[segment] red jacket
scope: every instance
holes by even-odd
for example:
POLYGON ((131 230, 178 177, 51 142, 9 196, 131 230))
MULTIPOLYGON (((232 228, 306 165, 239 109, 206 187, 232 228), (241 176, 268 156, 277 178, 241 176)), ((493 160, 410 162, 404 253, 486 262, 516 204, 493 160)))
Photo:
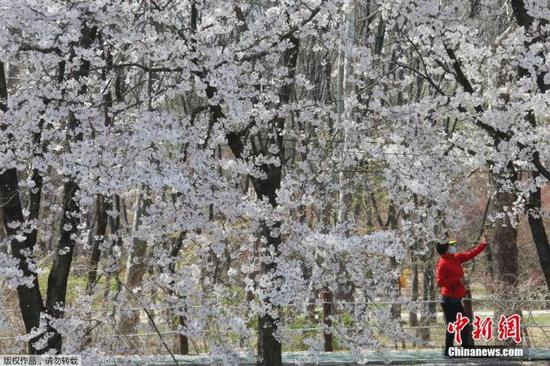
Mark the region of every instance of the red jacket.
POLYGON ((483 241, 476 247, 466 252, 462 252, 454 254, 444 253, 439 260, 436 267, 436 281, 440 289, 441 295, 456 298, 463 298, 466 293, 465 287, 460 281, 464 274, 464 272, 461 264, 473 258, 483 251, 487 245, 487 243, 483 241))

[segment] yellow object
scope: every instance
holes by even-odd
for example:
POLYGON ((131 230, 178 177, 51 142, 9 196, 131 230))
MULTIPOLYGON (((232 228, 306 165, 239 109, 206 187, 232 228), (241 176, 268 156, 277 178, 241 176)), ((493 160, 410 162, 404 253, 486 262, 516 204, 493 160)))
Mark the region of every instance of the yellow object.
POLYGON ((403 288, 408 288, 408 279, 411 274, 411 269, 409 268, 404 268, 399 278, 400 287, 403 288))
POLYGON ((449 240, 447 243, 448 245, 453 246, 457 244, 457 241, 455 240, 449 240))

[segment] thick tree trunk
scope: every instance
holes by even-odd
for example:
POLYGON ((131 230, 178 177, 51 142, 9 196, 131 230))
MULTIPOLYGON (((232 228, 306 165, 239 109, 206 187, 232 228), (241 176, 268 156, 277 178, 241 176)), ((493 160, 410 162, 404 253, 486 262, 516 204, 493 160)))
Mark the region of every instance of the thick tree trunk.
MULTIPOLYGON (((270 314, 279 312, 279 306, 273 305, 269 296, 262 299, 266 308, 274 310, 273 312, 267 311, 259 316, 258 323, 258 340, 257 344, 258 354, 258 365, 265 366, 278 366, 282 365, 282 345, 275 337, 278 319, 270 314)), ((266 173, 267 179, 258 181, 254 180, 254 186, 259 199, 267 198, 273 208, 277 208, 277 191, 280 187, 281 179, 281 165, 277 166, 270 164, 264 164, 261 168, 266 173)), ((281 242, 281 237, 280 230, 281 222, 276 222, 270 225, 263 220, 261 234, 264 241, 262 251, 271 252, 273 257, 277 258, 280 254, 279 249, 281 242)), ((273 259, 265 258, 261 263, 261 271, 263 275, 271 276, 277 271, 277 266, 273 259)), ((277 282, 278 278, 274 277, 269 282, 277 282)), ((260 290, 265 290, 259 286, 260 290)))
MULTIPOLYGON (((280 187, 282 170, 281 166, 285 163, 284 154, 283 132, 285 127, 285 118, 278 116, 271 121, 273 131, 277 131, 273 140, 268 142, 277 146, 279 150, 278 155, 281 164, 277 166, 270 164, 263 164, 259 167, 266 175, 266 179, 252 179, 255 191, 259 199, 267 198, 273 208, 277 208, 277 191, 280 187)), ((282 365, 281 343, 275 338, 278 320, 267 312, 259 316, 258 325, 258 365, 273 366, 278 366, 282 365)), ((263 220, 261 236, 265 241, 262 249, 266 249, 273 253, 274 258, 279 255, 279 247, 281 243, 281 235, 279 231, 282 222, 268 223, 263 220)), ((291 32, 287 38, 291 45, 283 54, 283 65, 289 69, 287 78, 293 80, 296 68, 299 45, 299 41, 291 32)), ((242 159, 245 146, 242 140, 244 136, 241 132, 230 132, 226 135, 229 146, 235 157, 242 159)), ((210 118, 209 129, 224 116, 220 103, 216 102, 209 105, 210 118)), ((294 86, 288 83, 279 88, 279 105, 289 104, 294 86)), ((276 270, 276 263, 270 259, 262 261, 261 271, 265 275, 272 275, 276 270)), ((216 88, 207 82, 206 93, 209 100, 214 100, 217 92, 216 88)), ((278 312, 278 306, 273 305, 267 296, 261 299, 266 307, 278 312)), ((196 32, 196 19, 193 15, 196 9, 193 3, 191 28, 196 32)), ((266 155, 270 153, 266 151, 261 152, 266 155)))
MULTIPOLYGON (((507 217, 498 222, 496 226, 493 240, 494 258, 496 280, 509 289, 514 288, 518 277, 517 242, 517 229, 514 228, 507 217)), ((510 192, 497 192, 495 202, 497 212, 501 213, 507 208, 511 208, 516 200, 517 194, 510 192)))
POLYGON ((332 328, 332 321, 331 319, 333 307, 333 294, 327 287, 320 292, 320 298, 322 302, 322 308, 323 326, 326 328, 323 333, 324 343, 324 352, 333 352, 333 336, 331 326, 332 328))
MULTIPOLYGON (((93 232, 91 240, 92 244, 87 283, 87 292, 92 295, 97 279, 97 274, 101 253, 101 245, 104 241, 108 221, 108 217, 106 213, 107 207, 104 196, 99 194, 96 199, 96 209, 94 217, 95 223, 95 227, 93 224, 93 232)), ((112 125, 112 118, 109 113, 113 102, 113 97, 111 91, 107 90, 103 95, 103 99, 104 123, 107 127, 112 125)), ((102 80, 106 82, 108 75, 112 69, 112 56, 109 51, 108 46, 104 46, 103 51, 103 58, 105 61, 105 67, 102 72, 102 80)))
POLYGON ((87 281, 87 292, 91 295, 96 284, 98 268, 101 254, 101 245, 104 241, 106 233, 108 218, 106 211, 106 203, 103 195, 99 195, 96 199, 96 211, 94 216, 95 224, 92 232, 93 232, 91 253, 87 281))
MULTIPOLYGON (((46 304, 47 315, 57 320, 63 317, 66 298, 67 286, 80 219, 80 210, 76 194, 79 188, 75 177, 65 177, 66 181, 63 185, 62 219, 60 225, 60 237, 48 279, 48 284, 46 304)), ((83 137, 82 133, 77 132, 80 122, 72 111, 69 111, 67 122, 67 129, 75 135, 67 134, 66 141, 68 149, 72 142, 80 142, 83 137)), ((48 347, 43 351, 61 353, 62 347, 62 338, 60 333, 48 324, 48 332, 52 334, 48 340, 48 347)), ((90 48, 96 38, 97 29, 88 27, 84 24, 78 46, 84 48, 90 48)), ((90 60, 81 59, 79 68, 69 76, 76 81, 88 76, 90 69, 90 60)), ((87 85, 82 83, 78 91, 78 95, 85 95, 87 91, 87 85)), ((78 57, 73 46, 70 55, 71 61, 78 57)), ((60 69, 59 80, 62 80, 62 73, 65 69, 63 61, 60 69)))
MULTIPOLYGON (((2 213, 2 221, 6 234, 13 237, 10 244, 12 254, 18 262, 18 266, 24 277, 31 279, 32 286, 19 285, 17 289, 19 304, 26 332, 29 333, 34 329, 39 327, 41 315, 45 311, 38 281, 38 276, 35 270, 33 254, 36 243, 36 229, 32 230, 30 234, 26 234, 24 240, 20 241, 15 238, 17 234, 17 225, 23 224, 25 220, 19 191, 17 171, 14 167, 4 171, 0 176, 0 209, 2 213)), ((8 92, 3 61, 0 64, 0 101, 3 111, 7 111, 7 104, 8 92)), ((30 219, 35 219, 38 215, 36 193, 31 193, 30 219)), ((28 350, 31 355, 39 353, 32 343, 37 339, 33 338, 28 343, 28 350)), ((6 126, 0 122, 0 129, 5 130, 6 126)))
MULTIPOLYGON (((535 191, 530 193, 528 205, 528 220, 531 231, 543 273, 545 277, 548 289, 550 290, 550 246, 542 218, 540 212, 542 206, 540 187, 535 191)), ((511 3, 514 16, 518 25, 535 36, 525 43, 526 50, 537 43, 542 45, 548 40, 548 31, 544 30, 544 26, 548 25, 548 20, 541 17, 536 19, 527 11, 524 0, 512 0, 511 3), (535 20, 538 22, 534 28, 535 20)), ((550 173, 541 164, 539 151, 533 152, 533 164, 539 169, 532 172, 533 179, 539 178, 541 171, 548 180, 550 173)), ((535 75, 538 88, 540 92, 544 94, 550 88, 550 84, 545 83, 546 71, 541 71, 535 75)), ((534 127, 536 126, 536 120, 533 111, 529 111, 526 118, 530 124, 534 127)), ((519 77, 530 76, 530 71, 520 66, 518 70, 519 77)), ((543 61, 547 58, 542 48, 538 55, 543 61)))
MULTIPOLYGON (((44 308, 42 297, 39 287, 37 274, 34 269, 34 264, 33 253, 36 242, 36 236, 26 235, 25 240, 22 242, 14 238, 11 241, 11 252, 18 262, 18 267, 26 278, 32 279, 32 288, 25 285, 18 286, 17 289, 19 304, 26 332, 29 333, 40 325, 40 318, 44 308), (24 252, 30 253, 27 256, 24 252)), ((23 223, 24 219, 21 202, 18 189, 18 179, 16 169, 9 169, 0 174, 0 207, 2 210, 2 214, 4 229, 8 235, 13 236, 17 235, 17 230, 13 224, 18 223, 23 223)), ((28 342, 28 350, 30 354, 36 354, 39 352, 32 345, 34 339, 28 342)))
MULTIPOLYGON (((282 365, 282 345, 275 337, 275 333, 277 329, 277 324, 278 320, 271 315, 271 312, 267 312, 259 316, 258 327, 258 352, 259 360, 258 364, 264 366, 277 366, 282 365)), ((264 248, 273 252, 276 258, 279 254, 279 247, 281 242, 281 238, 280 234, 273 235, 270 233, 275 232, 279 233, 280 221, 272 225, 263 224, 262 237, 267 240, 264 248)), ((264 275, 276 272, 276 264, 272 260, 262 261, 262 272, 264 275)), ((275 312, 278 313, 279 307, 272 304, 269 298, 267 297, 263 300, 267 308, 275 309, 275 312)), ((273 278, 274 283, 278 278, 273 278)))
MULTIPOLYGON (((78 188, 74 180, 70 179, 63 185, 63 215, 60 226, 60 237, 48 279, 48 287, 47 292, 46 307, 48 315, 56 319, 63 317, 68 279, 70 271, 75 243, 74 238, 77 234, 79 222, 79 206, 75 200, 75 194, 78 188)), ((53 350, 57 353, 61 353, 62 342, 62 338, 59 332, 55 331, 48 341, 48 350, 53 350)))
MULTIPOLYGON (((253 179, 254 190, 259 199, 267 198, 273 208, 277 208, 277 191, 280 187, 282 170, 280 166, 284 163, 284 146, 282 136, 285 120, 281 116, 270 122, 277 131, 276 140, 271 142, 277 144, 279 151, 279 157, 281 161, 281 165, 263 164, 260 168, 266 176, 265 180, 253 179)), ((258 365, 267 366, 282 366, 282 345, 275 337, 278 320, 267 312, 259 316, 258 325, 258 340, 257 344, 258 356, 258 365)), ((272 224, 262 221, 262 237, 265 241, 263 249, 269 250, 276 258, 279 254, 279 247, 281 243, 281 235, 279 229, 282 222, 276 222, 272 224)), ((292 46, 285 51, 284 58, 284 64, 289 70, 288 78, 293 80, 298 56, 299 40, 290 35, 289 40, 292 46)), ((242 158, 244 146, 239 133, 232 132, 227 134, 228 143, 234 155, 238 158, 242 158)), ((281 105, 287 104, 290 100, 292 91, 292 85, 286 83, 280 90, 279 97, 281 105)), ((273 260, 269 259, 262 262, 261 270, 264 275, 270 275, 276 272, 276 264, 273 260)), ((220 105, 210 105, 211 123, 223 115, 220 105)), ((279 307, 272 304, 269 298, 265 296, 262 300, 266 308, 271 309, 277 314, 279 307)), ((215 94, 215 89, 207 87, 206 93, 211 100, 215 94)))
MULTIPOLYGON (((391 292, 392 292, 390 298, 397 300, 401 295, 401 284, 400 277, 393 281, 391 292)), ((400 323, 401 323, 401 315, 402 307, 400 303, 393 303, 391 306, 391 314, 393 319, 400 323)), ((391 257, 390 260, 390 268, 393 270, 398 268, 400 273, 399 264, 395 258, 391 257)))
MULTIPOLYGON (((511 218, 506 214, 503 218, 499 218, 496 223, 494 235, 492 243, 495 280, 496 287, 493 291, 498 294, 498 297, 505 300, 515 298, 517 295, 518 268, 517 245, 517 237, 518 233, 517 228, 510 222, 516 218, 511 218)), ((518 198, 515 192, 505 192, 496 181, 497 191, 495 201, 495 213, 501 214, 512 208, 514 203, 518 198)), ((495 303, 495 316, 498 320, 501 314, 510 315, 516 313, 520 313, 521 309, 514 304, 506 302, 495 303)))
MULTIPOLYGON (((177 237, 172 240, 170 254, 171 262, 168 268, 169 273, 171 278, 175 278, 176 266, 177 259, 183 245, 183 240, 186 234, 187 233, 183 232, 177 237)), ((176 353, 183 355, 189 354, 189 341, 188 337, 182 334, 177 334, 177 348, 176 353)), ((177 324, 179 328, 184 329, 186 326, 186 318, 181 314, 177 316, 177 324)), ((172 297, 176 295, 180 299, 182 298, 182 294, 175 294, 171 288, 169 291, 169 296, 172 297)), ((185 312, 185 308, 181 309, 185 312)), ((171 312, 171 313, 173 317, 173 312, 171 312)))
MULTIPOLYGON (((34 168, 32 174, 31 179, 34 183, 34 187, 30 190, 28 211, 29 213, 29 221, 33 221, 38 219, 39 217, 42 194, 43 179, 42 175, 38 169, 34 168)), ((41 142, 42 130, 44 121, 40 120, 38 128, 40 128, 38 132, 34 133, 33 138, 33 144, 36 150, 34 156, 42 158, 42 151, 41 142)), ((31 241, 36 243, 38 234, 38 230, 36 227, 30 232, 31 241)))
MULTIPOLYGON (((124 280, 127 290, 132 291, 139 286, 146 271, 146 266, 144 260, 147 246, 145 241, 134 237, 132 245, 128 254, 125 278, 124 280)), ((136 327, 139 322, 139 311, 134 311, 127 313, 123 311, 121 314, 118 330, 119 335, 130 334, 136 332, 136 327)), ((143 192, 138 195, 134 213, 133 232, 136 232, 141 224, 141 218, 145 212, 148 202, 144 197, 143 192)), ((135 336, 130 340, 132 346, 136 348, 139 346, 139 341, 135 336)))
POLYGON ((547 286, 550 292, 550 246, 548 242, 548 238, 543 223, 543 219, 540 212, 541 204, 541 189, 537 187, 536 191, 532 192, 529 197, 528 210, 528 220, 539 259, 540 264, 545 277, 547 286))
MULTIPOLYGON (((186 336, 182 334, 178 334, 177 351, 177 353, 181 355, 185 355, 189 354, 189 338, 186 336)), ((178 315, 178 325, 181 329, 182 328, 186 327, 185 317, 180 315, 179 317, 178 315)))
MULTIPOLYGON (((279 149, 279 153, 280 165, 276 166, 272 164, 263 165, 262 169, 268 178, 259 181, 254 184, 255 189, 259 199, 266 197, 273 208, 277 208, 277 191, 280 187, 282 175, 282 166, 284 163, 284 145, 282 139, 285 122, 285 118, 279 117, 272 121, 273 127, 278 130, 275 142, 279 149)), ((258 364, 264 366, 278 366, 282 365, 282 344, 276 339, 274 334, 277 329, 277 320, 268 313, 259 316, 258 331, 258 352, 259 360, 258 364)), ((276 259, 279 255, 279 247, 281 243, 281 237, 280 230, 281 222, 276 222, 271 225, 264 222, 262 231, 263 237, 266 241, 264 248, 273 253, 276 259)), ((299 42, 294 36, 290 36, 289 40, 292 46, 285 51, 283 60, 285 65, 289 70, 288 78, 293 80, 297 61, 299 42)), ((289 104, 293 88, 292 85, 287 83, 281 89, 279 95, 281 105, 289 104)), ((276 272, 276 263, 272 260, 262 261, 262 272, 265 276, 276 272)), ((278 307, 272 304, 269 298, 265 298, 264 301, 267 308, 275 308, 278 313, 278 307)))

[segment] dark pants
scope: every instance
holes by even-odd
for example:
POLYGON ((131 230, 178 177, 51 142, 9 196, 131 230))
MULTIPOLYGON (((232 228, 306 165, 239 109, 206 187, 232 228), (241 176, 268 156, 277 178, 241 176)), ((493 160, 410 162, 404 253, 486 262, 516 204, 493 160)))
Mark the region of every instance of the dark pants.
MULTIPOLYGON (((465 311, 462 304, 461 299, 447 297, 443 295, 441 304, 444 313, 446 330, 445 347, 444 352, 447 356, 450 347, 453 347, 454 337, 454 333, 447 332, 447 327, 448 323, 456 321, 456 317, 459 312, 464 316, 466 316, 465 311)), ((461 333, 462 345, 463 347, 467 346, 466 341, 469 335, 469 332, 471 328, 470 324, 469 324, 461 330, 460 335, 461 333)))

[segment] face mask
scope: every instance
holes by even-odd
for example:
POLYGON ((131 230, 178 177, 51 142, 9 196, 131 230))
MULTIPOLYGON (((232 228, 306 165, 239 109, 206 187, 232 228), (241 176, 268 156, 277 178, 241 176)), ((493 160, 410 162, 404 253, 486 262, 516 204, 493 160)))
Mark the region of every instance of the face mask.
POLYGON ((457 250, 456 246, 450 246, 448 249, 448 253, 450 254, 454 254, 458 251, 457 250))

